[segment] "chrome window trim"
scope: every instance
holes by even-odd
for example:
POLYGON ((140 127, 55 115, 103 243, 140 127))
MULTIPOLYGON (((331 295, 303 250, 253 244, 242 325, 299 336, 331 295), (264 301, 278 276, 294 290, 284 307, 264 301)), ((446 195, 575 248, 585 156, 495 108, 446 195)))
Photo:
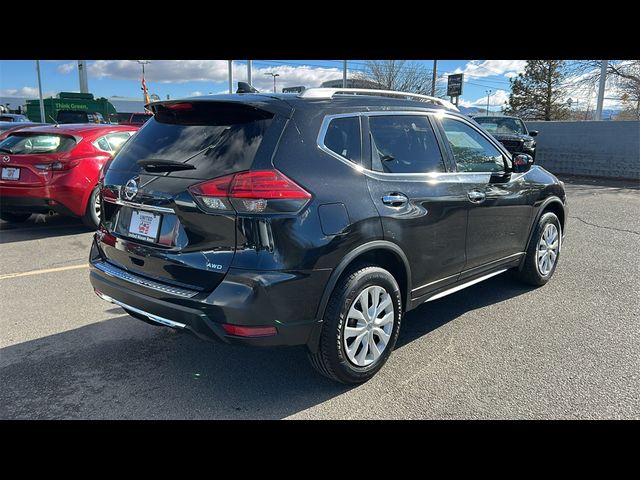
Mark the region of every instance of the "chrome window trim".
POLYGON ((145 210, 155 211, 163 213, 170 213, 175 214, 175 209, 168 207, 163 207, 133 202, 120 199, 115 199, 107 197, 103 197, 103 201, 117 205, 130 207, 138 209, 145 210))
POLYGON ((193 290, 161 284, 152 280, 148 280, 128 272, 112 265, 106 262, 100 262, 95 264, 93 266, 107 275, 140 286, 164 293, 166 293, 184 298, 191 298, 198 294, 198 292, 193 290))
MULTIPOLYGON (((423 181, 435 183, 451 183, 463 181, 470 181, 480 183, 489 183, 492 172, 437 172, 415 173, 394 173, 378 172, 364 167, 334 152, 324 145, 324 139, 331 121, 336 118, 383 116, 397 116, 401 115, 420 116, 444 115, 444 110, 433 110, 426 111, 422 110, 418 111, 403 110, 399 111, 377 111, 355 112, 326 115, 323 119, 317 138, 317 147, 324 152, 328 154, 368 177, 380 180, 423 181)), ((458 118, 452 115, 451 118, 458 118)))

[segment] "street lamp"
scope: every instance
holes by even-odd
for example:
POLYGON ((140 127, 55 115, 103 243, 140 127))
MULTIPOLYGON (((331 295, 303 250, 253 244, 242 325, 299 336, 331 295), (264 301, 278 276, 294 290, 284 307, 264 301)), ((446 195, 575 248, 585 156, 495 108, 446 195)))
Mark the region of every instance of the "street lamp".
POLYGON ((487 106, 486 111, 487 109, 487 115, 489 115, 489 108, 490 96, 492 92, 492 90, 486 90, 485 92, 487 95, 487 106))
POLYGON ((273 93, 276 93, 276 77, 281 75, 277 73, 268 72, 264 74, 268 76, 270 76, 269 75, 273 77, 273 82, 274 84, 273 89, 273 93))

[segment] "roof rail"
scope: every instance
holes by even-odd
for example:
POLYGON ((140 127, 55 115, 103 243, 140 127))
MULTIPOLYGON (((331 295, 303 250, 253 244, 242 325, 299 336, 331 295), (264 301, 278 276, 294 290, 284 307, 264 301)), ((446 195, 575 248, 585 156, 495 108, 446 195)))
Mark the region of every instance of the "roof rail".
POLYGON ((448 109, 455 111, 459 111, 457 107, 450 102, 446 100, 435 97, 419 94, 398 91, 374 89, 348 88, 310 88, 297 95, 301 98, 308 99, 332 99, 335 94, 341 93, 362 94, 382 96, 384 95, 389 96, 408 97, 439 104, 448 109))

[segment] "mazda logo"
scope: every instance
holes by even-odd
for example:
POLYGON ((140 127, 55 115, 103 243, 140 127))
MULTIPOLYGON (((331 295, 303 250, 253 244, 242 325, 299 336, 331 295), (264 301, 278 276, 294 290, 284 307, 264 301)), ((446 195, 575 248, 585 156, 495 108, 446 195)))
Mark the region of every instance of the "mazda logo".
POLYGON ((124 188, 124 195, 127 200, 131 200, 137 195, 138 191, 138 187, 135 178, 131 178, 126 184, 124 188))
POLYGON ((10 157, 8 155, 4 155, 2 158, 2 160, 5 164, 6 163, 10 162, 10 157))

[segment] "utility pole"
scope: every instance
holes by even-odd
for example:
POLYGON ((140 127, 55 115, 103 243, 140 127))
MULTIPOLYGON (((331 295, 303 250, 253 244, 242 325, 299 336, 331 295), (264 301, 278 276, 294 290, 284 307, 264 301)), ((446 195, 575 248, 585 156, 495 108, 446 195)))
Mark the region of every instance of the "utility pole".
POLYGON ((606 78, 607 74, 608 60, 602 60, 601 67, 600 77, 599 88, 595 120, 602 120, 602 115, 603 105, 605 90, 606 78))
POLYGON ((437 60, 434 60, 433 63, 432 83, 431 90, 431 97, 435 97, 436 86, 437 74, 437 60))
POLYGON ((343 60, 343 75, 342 88, 347 88, 347 60, 343 60))
POLYGON ((77 64, 79 77, 79 85, 81 93, 89 93, 88 84, 86 65, 86 60, 78 60, 77 64))
POLYGON ((248 60, 247 63, 247 83, 250 85, 252 85, 252 60, 248 60))
POLYGON ((276 77, 280 76, 279 74, 270 72, 268 72, 264 74, 268 76, 270 76, 269 75, 273 77, 273 93, 275 93, 277 92, 276 87, 276 77))
POLYGON ((36 66, 38 86, 39 94, 39 98, 40 112, 41 122, 46 123, 45 114, 44 104, 43 100, 41 80, 40 67, 39 60, 36 60, 36 66))
POLYGON ((487 115, 489 115, 489 110, 490 96, 492 92, 492 90, 486 90, 485 93, 487 93, 487 105, 486 112, 487 110, 487 115))
POLYGON ((228 84, 229 94, 233 94, 233 83, 232 60, 228 60, 228 84))

